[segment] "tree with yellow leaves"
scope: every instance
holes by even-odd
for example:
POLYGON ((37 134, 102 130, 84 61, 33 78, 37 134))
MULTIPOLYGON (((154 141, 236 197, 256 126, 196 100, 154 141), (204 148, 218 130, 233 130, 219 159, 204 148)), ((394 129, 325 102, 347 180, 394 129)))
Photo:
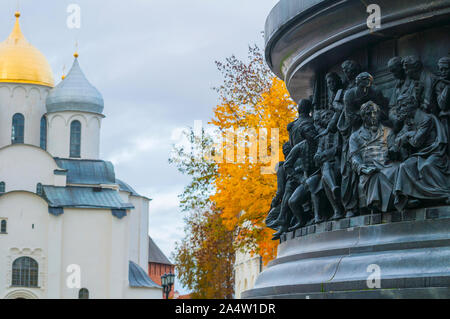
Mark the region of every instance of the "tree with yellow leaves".
POLYGON ((183 193, 179 196, 181 209, 186 212, 185 221, 185 237, 177 243, 173 256, 176 266, 178 277, 183 285, 192 291, 191 295, 192 299, 229 299, 233 297, 233 271, 235 250, 233 244, 233 232, 226 228, 220 212, 214 206, 209 197, 214 191, 214 181, 217 175, 217 165, 202 155, 211 151, 212 143, 211 137, 203 130, 201 136, 196 136, 192 128, 184 133, 189 143, 189 147, 175 146, 169 162, 177 166, 180 172, 191 177, 191 181, 185 188, 183 193))
POLYGON ((233 57, 222 63, 218 63, 219 70, 224 74, 224 82, 217 90, 221 101, 214 110, 214 117, 210 123, 219 129, 225 142, 223 157, 216 158, 218 176, 214 179, 216 191, 210 198, 221 212, 221 216, 227 228, 236 232, 235 243, 236 247, 260 254, 266 263, 275 257, 277 243, 270 240, 273 232, 263 224, 276 190, 276 178, 274 167, 280 158, 282 145, 288 140, 287 124, 294 120, 296 112, 294 103, 290 98, 284 83, 273 75, 265 64, 261 51, 256 47, 250 47, 248 64, 233 57))
POLYGON ((273 232, 265 226, 264 222, 276 189, 277 182, 274 167, 280 159, 281 147, 288 140, 287 125, 295 118, 296 110, 283 82, 275 77, 265 63, 262 53, 258 47, 249 47, 249 57, 248 62, 241 61, 234 56, 216 64, 224 77, 223 84, 216 88, 220 102, 214 110, 214 117, 211 122, 217 129, 224 143, 214 146, 213 138, 202 131, 201 137, 196 137, 192 129, 186 134, 190 143, 190 148, 176 147, 170 161, 183 173, 191 176, 191 182, 180 196, 182 209, 188 213, 185 219, 185 237, 176 246, 174 257, 180 280, 186 287, 193 290, 193 298, 231 298, 233 291, 233 267, 236 248, 260 254, 266 264, 275 257, 277 244, 271 240, 273 232))

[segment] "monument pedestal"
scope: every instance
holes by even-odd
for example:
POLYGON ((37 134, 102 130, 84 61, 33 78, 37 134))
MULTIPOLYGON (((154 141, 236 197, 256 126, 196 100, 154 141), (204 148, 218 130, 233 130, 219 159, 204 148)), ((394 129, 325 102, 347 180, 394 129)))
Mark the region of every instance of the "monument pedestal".
MULTIPOLYGON (((450 0, 431 1, 423 0, 380 0, 371 5, 362 1, 302 0, 280 0, 267 17, 265 31, 265 58, 272 71, 284 81, 293 100, 299 103, 299 121, 289 127, 290 146, 301 142, 292 138, 302 133, 306 145, 287 155, 278 183, 287 187, 288 170, 308 175, 319 171, 329 188, 340 183, 341 197, 328 190, 327 198, 333 201, 340 198, 346 211, 359 207, 367 210, 375 204, 387 208, 395 196, 399 208, 405 198, 415 205, 436 206, 448 202, 449 183, 448 157, 444 145, 448 147, 448 123, 450 68, 450 0), (339 162, 341 170, 339 174, 308 157, 311 149, 314 154, 339 162), (396 122, 395 143, 389 130, 380 120, 383 112, 396 122), (309 111, 307 96, 313 106, 315 132, 302 120, 309 111), (316 150, 311 136, 326 132, 319 140, 320 152, 316 150), (331 111, 338 121, 329 121, 324 110, 331 111), (390 165, 393 160, 399 165, 394 174, 390 165), (330 135, 339 132, 342 144, 330 135), (371 18, 380 23, 375 27, 370 25, 371 18), (383 174, 371 171, 373 167, 380 168, 383 174), (384 135, 372 136, 378 129, 384 135)), ((277 258, 260 274, 253 289, 243 293, 243 298, 450 298, 450 205, 368 216, 362 216, 309 226, 282 236, 277 258)), ((283 198, 282 206, 288 204, 295 214, 307 199, 306 191, 317 192, 318 184, 312 179, 289 198, 283 198)), ((324 216, 333 214, 331 208, 324 216)), ((288 220, 286 215, 278 220, 288 220)))
POLYGON ((306 227, 283 236, 278 251, 278 255, 259 276, 253 289, 243 293, 243 298, 388 298, 450 298, 450 206, 411 210, 404 213, 392 213, 362 216, 306 227))

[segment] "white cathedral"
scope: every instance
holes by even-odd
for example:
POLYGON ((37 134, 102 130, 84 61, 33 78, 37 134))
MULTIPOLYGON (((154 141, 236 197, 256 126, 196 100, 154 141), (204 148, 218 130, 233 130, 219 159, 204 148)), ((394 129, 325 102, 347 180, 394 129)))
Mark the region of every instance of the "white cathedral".
POLYGON ((104 104, 101 94, 87 80, 80 67, 77 53, 71 70, 55 88, 51 69, 45 57, 24 38, 19 25, 20 15, 17 11, 15 26, 9 37, 0 44, 0 298, 28 299, 35 298, 133 298, 146 299, 162 297, 162 289, 148 277, 148 211, 149 199, 136 193, 131 187, 116 178, 113 165, 109 162, 99 159, 99 143, 104 104))

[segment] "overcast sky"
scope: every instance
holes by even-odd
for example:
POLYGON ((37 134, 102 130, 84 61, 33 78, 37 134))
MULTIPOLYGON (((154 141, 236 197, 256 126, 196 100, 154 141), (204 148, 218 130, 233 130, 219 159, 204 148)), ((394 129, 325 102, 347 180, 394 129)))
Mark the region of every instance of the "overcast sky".
MULTIPOLYGON (((150 221, 149 234, 169 258, 176 242, 183 237, 183 216, 178 207, 178 196, 189 180, 177 172, 176 168, 168 164, 169 154, 178 132, 182 129, 194 125, 195 120, 209 121, 217 99, 212 87, 220 83, 221 77, 214 64, 214 60, 222 60, 233 54, 246 59, 248 45, 254 43, 263 46, 262 33, 267 14, 279 0, 59 0, 20 0, 21 28, 27 39, 45 55, 52 67, 56 82, 60 81, 65 65, 66 73, 72 64, 76 40, 79 44, 79 62, 90 82, 100 90, 105 100, 105 115, 101 135, 101 158, 115 163, 116 176, 131 185, 140 193, 153 199, 150 205, 150 221), (67 28, 67 9, 70 4, 78 4, 81 9, 81 29, 71 29, 67 28)), ((0 4, 0 39, 5 39, 12 30, 18 0, 2 0, 0 4)))

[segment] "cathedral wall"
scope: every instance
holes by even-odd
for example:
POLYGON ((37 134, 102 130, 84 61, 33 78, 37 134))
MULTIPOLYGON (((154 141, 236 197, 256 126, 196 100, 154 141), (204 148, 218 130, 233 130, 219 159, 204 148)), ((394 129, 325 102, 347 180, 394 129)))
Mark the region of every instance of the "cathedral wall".
POLYGON ((40 146, 40 122, 42 117, 46 112, 45 101, 49 91, 49 88, 43 86, 26 84, 14 84, 2 83, 0 86, 0 148, 11 144, 12 120, 14 114, 21 113, 25 119, 24 142, 31 145, 40 146))
POLYGON ((48 153, 37 147, 28 145, 16 144, 0 149, 0 182, 5 182, 6 192, 21 190, 35 193, 38 182, 45 185, 65 184, 65 181, 56 181, 56 179, 66 178, 63 176, 58 176, 54 174, 54 170, 58 169, 56 162, 48 153))
POLYGON ((123 299, 125 293, 123 286, 128 284, 129 256, 128 252, 129 230, 129 219, 130 213, 129 212, 125 218, 119 219, 114 217, 112 218, 110 238, 111 240, 110 269, 109 284, 110 292, 110 298, 117 299, 123 299))
POLYGON ((99 159, 100 137, 101 121, 103 117, 97 114, 80 112, 64 111, 66 112, 51 113, 47 115, 48 119, 48 150, 54 157, 69 158, 70 156, 70 128, 73 121, 78 120, 81 124, 81 159, 99 159))
POLYGON ((49 252, 48 249, 49 227, 51 220, 56 218, 48 213, 48 207, 46 202, 41 198, 34 194, 26 192, 12 192, 4 195, 0 197, 0 219, 7 219, 7 234, 0 234, 0 298, 7 298, 26 296, 32 298, 47 298, 48 286, 49 278, 47 273, 49 252), (12 287, 12 266, 15 259, 26 256, 33 258, 38 264, 38 288, 26 288, 12 287))
MULTIPOLYGON (((48 204, 41 198, 34 194, 27 192, 19 191, 6 194, 0 197, 0 218, 7 220, 7 234, 0 234, 0 298, 15 298, 19 297, 34 298, 55 298, 78 299, 79 288, 88 288, 91 298, 124 298, 128 288, 128 216, 121 219, 113 217, 110 210, 64 208, 64 214, 56 217, 48 213, 48 204), (36 260, 39 266, 38 287, 32 288, 12 287, 12 263, 16 258, 27 256, 36 260), (67 282, 71 283, 76 268, 80 270, 80 287, 70 287, 67 282)), ((143 289, 145 297, 152 296, 148 289, 143 289)))
MULTIPOLYGON (((110 210, 92 209, 72 209, 66 208, 61 216, 62 222, 62 257, 61 261, 62 273, 66 272, 68 266, 73 265, 79 266, 81 271, 81 287, 89 290, 91 298, 123 298, 123 286, 128 277, 128 252, 127 248, 128 242, 128 216, 120 219, 113 216, 110 210)), ((78 289, 68 288, 64 279, 61 283, 61 298, 78 298, 78 289)))
POLYGON ((138 264, 141 268, 146 269, 148 268, 148 251, 149 243, 148 234, 149 216, 148 199, 134 196, 130 196, 129 201, 136 208, 131 211, 130 215, 129 232, 130 236, 129 247, 130 260, 131 260, 138 264))
MULTIPOLYGON (((90 294, 90 298, 109 298, 109 281, 111 248, 111 224, 113 216, 109 210, 79 209, 69 209, 68 207, 60 217, 63 219, 62 224, 62 272, 66 270, 68 266, 73 265, 79 266, 81 271, 81 287, 89 290, 90 294)), ((78 289, 68 288, 63 280, 61 285, 62 298, 78 299, 78 289)))
POLYGON ((124 299, 138 299, 142 300, 151 299, 161 299, 162 297, 162 289, 160 288, 137 288, 125 287, 125 292, 124 299))

